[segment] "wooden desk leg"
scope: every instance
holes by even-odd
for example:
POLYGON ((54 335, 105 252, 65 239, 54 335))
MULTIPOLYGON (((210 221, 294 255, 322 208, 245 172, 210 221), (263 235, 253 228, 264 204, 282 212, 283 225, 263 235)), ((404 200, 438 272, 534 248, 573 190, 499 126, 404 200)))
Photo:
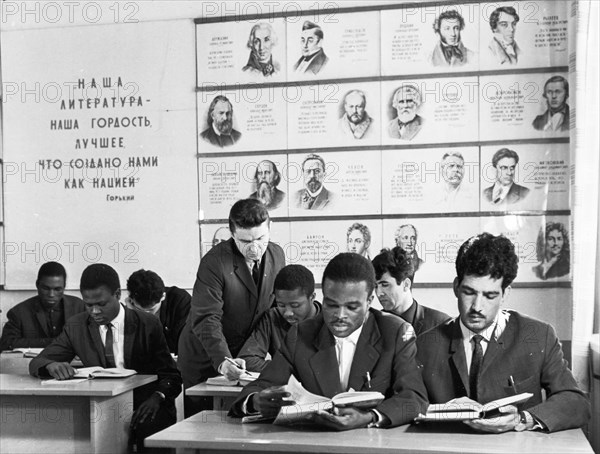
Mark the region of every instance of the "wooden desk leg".
POLYGON ((90 421, 91 443, 92 453, 99 454, 127 453, 127 449, 129 433, 129 426, 133 412, 133 390, 127 392, 117 396, 105 398, 99 397, 90 397, 90 421))

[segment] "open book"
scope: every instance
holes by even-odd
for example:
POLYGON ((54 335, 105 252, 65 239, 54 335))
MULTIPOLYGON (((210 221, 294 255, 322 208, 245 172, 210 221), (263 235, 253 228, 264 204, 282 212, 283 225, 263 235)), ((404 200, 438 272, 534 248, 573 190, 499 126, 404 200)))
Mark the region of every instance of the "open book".
POLYGON ((3 352, 5 353, 21 353, 26 358, 34 358, 44 349, 42 348, 23 347, 25 348, 16 348, 12 350, 8 351, 3 352))
POLYGON ((125 378, 137 374, 136 370, 121 368, 103 368, 99 366, 95 366, 91 367, 87 367, 76 369, 76 374, 70 379, 65 380, 51 379, 42 381, 42 384, 46 385, 59 384, 73 384, 78 383, 95 378, 125 378))
POLYGON ((420 415, 415 418, 416 422, 425 421, 458 421, 483 418, 488 418, 496 416, 500 414, 499 409, 505 406, 518 404, 526 401, 534 395, 531 393, 522 393, 516 395, 503 398, 492 401, 484 405, 475 402, 462 402, 453 400, 443 404, 430 404, 425 415, 420 415))
POLYGON ((260 373, 258 372, 254 372, 246 371, 240 376, 238 380, 228 380, 224 375, 219 375, 207 379, 206 382, 207 385, 223 386, 244 386, 249 383, 255 380, 259 377, 260 373))
MULTIPOLYGON (((294 401, 295 405, 281 407, 280 411, 274 421, 274 424, 290 424, 296 422, 306 421, 306 416, 317 411, 330 411, 335 407, 351 407, 365 409, 369 409, 373 408, 383 401, 385 396, 379 392, 375 391, 364 391, 358 392, 351 390, 347 392, 341 393, 329 398, 311 393, 304 388, 294 375, 291 375, 284 389, 292 395, 287 399, 294 401)), ((245 417, 242 422, 249 422, 265 420, 261 415, 245 417)))

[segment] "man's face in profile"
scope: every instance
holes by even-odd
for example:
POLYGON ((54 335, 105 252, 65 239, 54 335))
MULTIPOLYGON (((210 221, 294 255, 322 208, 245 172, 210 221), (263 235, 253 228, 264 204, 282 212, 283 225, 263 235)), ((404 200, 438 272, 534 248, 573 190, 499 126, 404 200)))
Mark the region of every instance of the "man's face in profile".
POLYGON ((517 23, 512 15, 502 12, 499 15, 497 24, 496 28, 494 32, 500 35, 503 41, 508 44, 514 44, 514 35, 515 37, 517 23))
POLYGON ((400 229, 399 235, 397 239, 397 246, 400 246, 405 251, 409 254, 412 254, 415 250, 416 243, 417 239, 417 235, 415 230, 410 226, 405 226, 400 229))
POLYGON ((301 34, 301 51, 303 57, 308 57, 312 55, 318 51, 321 47, 321 40, 316 36, 315 32, 316 28, 311 29, 303 30, 301 34))
POLYGON ((460 41, 460 21, 457 19, 442 19, 439 32, 441 41, 445 44, 452 46, 456 46, 460 41))
POLYGON ((551 82, 546 85, 545 93, 544 93, 548 104, 551 110, 559 110, 563 108, 566 102, 567 97, 566 90, 562 82, 551 82))
POLYGON ((225 101, 218 101, 215 106, 213 111, 211 115, 216 129, 222 134, 230 134, 232 130, 232 116, 233 114, 232 107, 229 102, 225 101))
POLYGON ((254 34, 254 38, 252 44, 252 50, 259 62, 264 63, 268 63, 271 57, 272 51, 273 42, 271 36, 271 30, 267 27, 260 27, 255 30, 254 34))
POLYGON ((269 205, 272 201, 274 193, 274 188, 275 173, 273 163, 269 161, 261 161, 257 167, 256 176, 256 184, 258 197, 264 204, 269 205))
POLYGON ((344 106, 347 117, 350 122, 354 124, 359 124, 364 120, 365 116, 365 100, 360 94, 356 93, 351 93, 346 97, 344 106))
POLYGON ((312 193, 316 192, 322 187, 322 183, 325 177, 325 172, 322 166, 320 160, 312 159, 305 162, 303 170, 303 175, 305 187, 312 193))
POLYGON ((509 186, 514 182, 514 178, 516 169, 516 162, 514 158, 506 157, 499 160, 496 166, 497 180, 501 185, 505 186, 509 186))
POLYGON ((448 156, 443 160, 442 167, 442 175, 444 179, 447 183, 455 188, 461 184, 464 174, 464 161, 460 157, 456 156, 448 156))
POLYGON ((364 256, 369 245, 367 244, 363 235, 361 231, 357 229, 353 229, 347 237, 347 251, 358 254, 364 256))
POLYGON ((415 118, 419 104, 419 96, 414 90, 407 88, 408 89, 403 89, 398 92, 395 97, 394 106, 396 108, 398 117, 403 123, 407 123, 411 121, 415 118))
POLYGON ((558 230, 551 230, 548 235, 546 239, 546 247, 545 254, 547 259, 554 257, 559 256, 563 248, 564 244, 564 239, 562 233, 558 230))

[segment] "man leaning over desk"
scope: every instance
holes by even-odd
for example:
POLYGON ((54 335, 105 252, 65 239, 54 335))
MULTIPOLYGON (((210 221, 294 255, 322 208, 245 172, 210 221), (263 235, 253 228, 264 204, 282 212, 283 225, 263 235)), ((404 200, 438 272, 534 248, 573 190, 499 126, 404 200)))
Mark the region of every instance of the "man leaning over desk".
POLYGON ((380 391, 386 399, 373 410, 369 411, 352 408, 338 408, 334 413, 320 412, 309 416, 314 423, 337 430, 345 430, 367 426, 390 427, 408 423, 427 407, 426 393, 416 362, 415 334, 412 326, 400 318, 370 308, 375 286, 375 272, 369 260, 355 253, 342 253, 332 259, 325 269, 322 283, 323 297, 322 314, 293 326, 279 351, 257 380, 246 386, 231 408, 231 414, 238 417, 260 413, 265 416, 275 416, 282 406, 295 404, 285 399, 290 395, 282 389, 292 373, 309 392, 329 397, 351 389, 358 391, 380 391))
POLYGON ((460 248, 456 260, 457 276, 454 281, 454 292, 458 300, 459 316, 420 335, 417 341, 418 359, 423 368, 423 377, 431 403, 443 403, 456 398, 469 399, 483 404, 519 393, 532 392, 532 397, 518 408, 511 405, 501 408, 503 414, 498 417, 465 421, 469 426, 479 431, 496 433, 508 431, 539 430, 550 432, 583 426, 590 417, 590 404, 577 385, 563 357, 561 345, 552 326, 512 310, 500 310, 512 291, 510 285, 517 275, 518 259, 511 241, 505 237, 484 233, 468 239, 460 248), (547 399, 542 401, 542 390, 546 391, 547 399))

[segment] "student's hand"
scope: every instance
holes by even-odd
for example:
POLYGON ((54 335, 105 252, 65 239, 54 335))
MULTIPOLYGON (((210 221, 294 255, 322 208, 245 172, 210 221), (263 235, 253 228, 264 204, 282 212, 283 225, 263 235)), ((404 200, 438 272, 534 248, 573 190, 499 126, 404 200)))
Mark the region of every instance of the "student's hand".
POLYGON ((500 433, 513 430, 520 420, 517 407, 511 405, 498 408, 501 414, 494 417, 483 419, 476 419, 464 421, 465 424, 478 431, 494 433, 500 433))
POLYGON ((278 387, 270 387, 252 395, 252 405, 254 409, 262 414, 263 416, 270 417, 276 416, 282 406, 287 406, 296 404, 293 400, 289 400, 290 394, 282 385, 278 387))
POLYGON ((373 419, 372 415, 369 411, 365 411, 350 407, 346 408, 342 408, 334 407, 333 413, 325 411, 319 411, 308 415, 307 419, 321 426, 340 431, 366 427, 373 419))
POLYGON ((72 378, 76 374, 76 370, 69 363, 63 362, 53 362, 46 365, 46 369, 51 376, 56 379, 60 380, 64 380, 72 378))
POLYGON ((148 420, 153 421, 158 411, 163 400, 161 396, 155 393, 153 393, 150 397, 143 402, 134 413, 132 417, 130 425, 132 429, 136 429, 140 424, 144 423, 144 421, 148 420))
POLYGON ((237 365, 237 367, 232 364, 227 360, 223 361, 219 367, 219 372, 223 375, 229 380, 237 380, 245 372, 246 368, 246 364, 244 359, 238 358, 232 359, 237 365))

